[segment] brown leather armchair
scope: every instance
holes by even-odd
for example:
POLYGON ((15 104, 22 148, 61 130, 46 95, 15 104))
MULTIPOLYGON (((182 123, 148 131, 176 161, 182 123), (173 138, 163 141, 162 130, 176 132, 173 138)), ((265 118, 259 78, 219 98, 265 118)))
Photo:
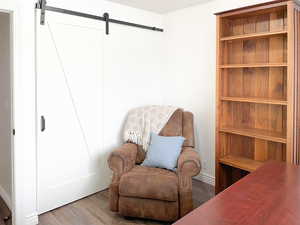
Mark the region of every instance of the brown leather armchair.
POLYGON ((138 165, 145 159, 145 153, 140 147, 135 144, 127 143, 118 149, 112 152, 108 160, 109 166, 113 172, 113 178, 110 187, 110 207, 112 211, 119 212, 122 216, 145 218, 166 221, 175 221, 188 213, 193 209, 192 194, 192 177, 197 175, 200 171, 200 161, 199 154, 194 149, 194 135, 193 114, 189 112, 185 112, 179 109, 172 116, 159 135, 166 136, 183 136, 187 139, 185 140, 182 152, 178 160, 178 167, 176 173, 165 169, 145 167, 138 165))

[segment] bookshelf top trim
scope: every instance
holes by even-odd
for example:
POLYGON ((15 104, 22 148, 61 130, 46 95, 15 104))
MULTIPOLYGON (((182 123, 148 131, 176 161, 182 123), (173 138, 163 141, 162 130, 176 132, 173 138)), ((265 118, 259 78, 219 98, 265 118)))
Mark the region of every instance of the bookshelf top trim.
POLYGON ((283 6, 287 5, 287 2, 291 1, 295 2, 292 0, 273 0, 273 1, 252 5, 238 8, 225 11, 223 11, 215 13, 216 16, 223 16, 221 17, 229 16, 237 14, 245 13, 254 11, 266 9, 270 8, 274 8, 274 6, 283 6))

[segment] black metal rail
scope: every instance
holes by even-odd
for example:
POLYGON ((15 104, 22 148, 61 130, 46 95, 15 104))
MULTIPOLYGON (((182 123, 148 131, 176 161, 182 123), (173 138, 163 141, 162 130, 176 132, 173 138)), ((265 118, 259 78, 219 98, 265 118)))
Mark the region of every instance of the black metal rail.
POLYGON ((143 25, 124 21, 109 18, 109 14, 108 13, 104 13, 103 17, 84 13, 65 9, 49 6, 47 6, 47 4, 46 0, 39 0, 35 7, 37 9, 41 9, 40 25, 44 25, 45 23, 45 12, 48 11, 56 12, 75 16, 78 16, 91 19, 102 21, 106 23, 106 34, 109 34, 109 23, 114 23, 116 24, 129 26, 138 28, 150 30, 154 31, 163 32, 164 30, 160 28, 143 25))

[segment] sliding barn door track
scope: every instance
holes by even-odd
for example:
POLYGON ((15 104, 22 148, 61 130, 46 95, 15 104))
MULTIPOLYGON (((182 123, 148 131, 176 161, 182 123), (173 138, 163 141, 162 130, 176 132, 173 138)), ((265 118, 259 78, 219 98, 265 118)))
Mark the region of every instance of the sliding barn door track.
POLYGON ((164 30, 160 28, 143 25, 124 21, 113 19, 110 18, 108 13, 104 13, 102 17, 100 16, 93 15, 75 11, 60 8, 49 6, 47 4, 46 0, 40 0, 36 3, 35 7, 36 9, 40 9, 41 11, 40 22, 41 26, 45 24, 45 17, 46 11, 51 11, 70 15, 82 17, 97 20, 102 21, 106 23, 106 33, 108 36, 109 32, 109 23, 113 23, 121 25, 129 26, 143 29, 155 31, 159 32, 163 32, 164 30))

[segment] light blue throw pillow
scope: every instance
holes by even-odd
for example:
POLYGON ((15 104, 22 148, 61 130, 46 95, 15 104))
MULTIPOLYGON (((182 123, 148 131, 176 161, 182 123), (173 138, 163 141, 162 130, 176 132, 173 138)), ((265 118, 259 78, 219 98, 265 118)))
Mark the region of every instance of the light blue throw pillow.
POLYGON ((155 167, 162 168, 175 171, 175 169, 177 166, 177 161, 182 149, 182 146, 186 138, 178 136, 172 137, 167 137, 156 135, 158 134, 151 133, 151 138, 150 145, 144 162, 140 165, 150 167, 155 167))

